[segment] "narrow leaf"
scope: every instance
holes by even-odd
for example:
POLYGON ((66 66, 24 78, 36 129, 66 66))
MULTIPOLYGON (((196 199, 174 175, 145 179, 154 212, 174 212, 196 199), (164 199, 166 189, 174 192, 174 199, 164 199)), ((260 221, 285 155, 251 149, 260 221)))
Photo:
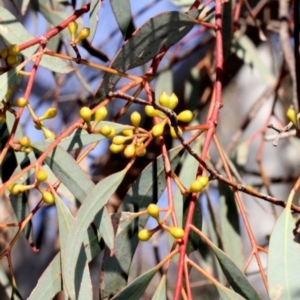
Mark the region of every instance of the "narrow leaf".
POLYGON ((128 285, 118 294, 112 298, 110 299, 115 300, 122 300, 126 299, 127 300, 140 300, 144 292, 148 286, 154 276, 158 270, 158 269, 159 268, 155 267, 148 271, 138 277, 132 282, 128 285))
POLYGON ((239 215, 234 196, 233 192, 230 187, 219 181, 218 183, 219 187, 220 197, 220 224, 219 228, 222 232, 221 236, 223 237, 222 242, 224 250, 240 269, 242 269, 244 264, 243 260, 242 249, 243 247, 241 237, 239 219, 239 215))
POLYGON ((209 245, 215 254, 225 275, 227 279, 234 291, 235 291, 241 295, 246 299, 251 300, 260 300, 260 298, 256 291, 243 273, 228 256, 228 255, 211 243, 210 245, 209 245))
POLYGON ((28 299, 29 300, 46 299, 52 299, 58 292, 62 291, 63 287, 61 272, 61 254, 59 253, 58 252, 52 261, 39 279, 37 285, 36 285, 28 299))
POLYGON ((92 0, 90 4, 90 9, 89 22, 90 34, 88 38, 88 39, 91 43, 95 35, 98 23, 98 16, 100 9, 101 5, 101 1, 99 0, 92 0))
MULTIPOLYGON (((92 299, 93 297, 91 280, 89 272, 89 268, 87 262, 87 258, 84 251, 83 246, 81 251, 76 264, 76 268, 75 285, 77 289, 76 294, 79 296, 75 299, 92 299)), ((73 217, 69 210, 60 198, 56 197, 55 201, 57 209, 59 229, 59 236, 61 248, 61 256, 64 257, 65 253, 65 244, 67 240, 67 236, 70 228, 73 222, 73 217)))
MULTIPOLYGON (((33 291, 28 299, 30 300, 43 299, 53 299, 58 292, 62 291, 63 288, 61 262, 61 253, 59 252, 54 258, 42 275, 39 279, 37 284, 33 291)), ((87 261, 89 262, 97 255, 101 252, 101 248, 99 242, 101 236, 96 236, 93 229, 89 228, 86 234, 85 234, 83 243, 85 246, 85 250, 87 261)))
POLYGON ((221 285, 214 285, 216 286, 219 293, 221 299, 224 300, 244 300, 244 298, 243 297, 236 293, 232 290, 220 284, 221 285))
POLYGON ((133 32, 134 31, 134 27, 131 15, 131 8, 130 1, 128 0, 110 0, 111 7, 117 22, 120 30, 122 33, 124 40, 127 40, 133 32))
MULTIPOLYGON (((135 31, 131 38, 127 41, 116 56, 111 66, 111 68, 124 72, 135 67, 143 65, 153 58, 162 51, 166 51, 169 47, 173 45, 186 35, 196 23, 195 19, 199 13, 198 11, 192 11, 187 14, 185 14, 173 11, 171 12, 163 13, 152 18, 141 27, 135 31)), ((106 98, 108 92, 113 89, 113 88, 120 79, 120 76, 109 74, 107 73, 104 77, 96 96, 94 100, 91 104, 96 105, 106 98)))
POLYGON ((290 300, 299 299, 300 295, 300 280, 296 270, 300 263, 300 249, 299 244, 294 241, 293 230, 295 226, 291 212, 289 207, 286 207, 278 219, 276 223, 270 238, 268 261, 268 270, 267 270, 269 289, 269 295, 271 299, 275 299, 290 300))
POLYGON ((257 47, 256 47, 248 36, 237 31, 236 31, 234 35, 234 37, 232 41, 232 47, 237 56, 247 64, 249 64, 253 66, 267 82, 268 84, 273 85, 276 79, 265 63, 260 57, 258 53, 257 47))
POLYGON ((167 299, 166 288, 166 275, 163 275, 157 288, 152 298, 152 300, 165 300, 167 299))
MULTIPOLYGON (((17 72, 15 68, 12 69, 0 75, 0 99, 6 98, 5 97, 5 96, 10 86, 14 86, 16 78, 17 78, 17 72)), ((0 26, 0 34, 1 32, 1 24, 0 26)))
MULTIPOLYGON (((76 267, 79 255, 82 250, 82 243, 84 234, 90 224, 94 219, 97 214, 104 206, 107 202, 109 198, 115 191, 121 182, 127 171, 121 171, 119 172, 107 177, 98 183, 82 204, 71 228, 66 242, 65 255, 63 262, 63 274, 67 291, 72 300, 77 298, 75 282, 76 272, 76 267)), ((106 232, 103 237, 105 241, 113 239, 115 237, 109 237, 106 232)))

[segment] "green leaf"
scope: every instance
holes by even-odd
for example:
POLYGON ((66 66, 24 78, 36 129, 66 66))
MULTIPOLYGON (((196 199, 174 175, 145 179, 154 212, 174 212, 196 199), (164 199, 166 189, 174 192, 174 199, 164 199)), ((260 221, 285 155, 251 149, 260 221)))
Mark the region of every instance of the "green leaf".
POLYGON ((124 40, 127 40, 131 35, 135 29, 133 23, 131 15, 131 8, 130 1, 128 0, 110 0, 111 7, 117 22, 120 30, 122 33, 124 40))
POLYGON ((221 285, 214 285, 216 286, 219 293, 221 299, 224 300, 244 300, 244 298, 243 297, 236 293, 232 290, 220 284, 221 285))
MULTIPOLYGON (((125 73, 129 69, 131 69, 143 65, 153 58, 162 51, 166 51, 171 46, 184 37, 192 28, 196 23, 195 19, 199 13, 198 11, 192 11, 187 14, 185 14, 173 11, 173 12, 162 13, 152 18, 145 24, 134 32, 131 38, 127 41, 116 56, 110 67, 125 73)), ((120 79, 120 76, 114 75, 107 73, 104 77, 96 96, 94 100, 91 104, 96 105, 106 98, 107 94, 117 83, 120 79)))
MULTIPOLYGON (((45 160, 45 162, 50 168, 57 177, 73 194, 81 203, 90 191, 94 188, 94 184, 88 177, 84 172, 78 165, 74 159, 64 150, 58 146, 51 151, 45 160)), ((44 152, 49 146, 52 142, 47 141, 32 143, 32 147, 35 153, 40 154, 44 152)))
MULTIPOLYGON (((130 219, 126 223, 114 221, 117 225, 116 232, 115 251, 114 256, 110 256, 110 251, 106 247, 104 254, 100 286, 101 298, 110 297, 115 294, 126 286, 130 267, 132 259, 139 241, 137 234, 140 229, 144 227, 148 219, 148 214, 135 219, 130 219)), ((165 188, 165 177, 162 156, 160 156, 146 167, 130 189, 119 209, 119 213, 124 212, 134 213, 145 210, 150 203, 156 203, 165 188)), ((172 168, 175 169, 180 159, 179 155, 182 150, 181 146, 169 150, 169 156, 172 168)))
MULTIPOLYGON (((42 275, 39 280, 35 288, 28 299, 30 300, 43 299, 52 299, 58 292, 62 291, 63 288, 61 264, 61 253, 59 252, 54 258, 42 275)), ((96 236, 93 228, 89 228, 87 232, 84 236, 83 243, 85 246, 85 252, 87 261, 89 262, 97 255, 102 251, 99 241, 101 236, 96 236)), ((55 204, 58 204, 57 200, 55 204)))
POLYGON ((256 46, 253 43, 248 36, 238 31, 236 31, 234 35, 234 37, 232 41, 232 47, 237 56, 247 64, 249 64, 253 66, 268 83, 268 84, 272 85, 275 83, 276 79, 274 75, 269 69, 266 65, 264 61, 261 59, 256 46))
POLYGON ((101 5, 101 1, 99 0, 92 0, 90 4, 90 9, 89 22, 90 34, 88 38, 88 39, 91 43, 95 35, 98 23, 98 16, 100 9, 101 5))
POLYGON ((163 275, 157 288, 152 298, 152 300, 167 300, 166 285, 166 275, 163 275))
POLYGON ((63 287, 61 272, 61 257, 60 253, 58 253, 41 276, 38 281, 37 285, 36 285, 28 299, 29 300, 44 299, 52 299, 58 292, 62 291, 63 287))
MULTIPOLYGON (((107 177, 98 183, 90 193, 82 204, 77 214, 77 216, 70 230, 66 243, 65 254, 63 262, 63 275, 67 291, 71 299, 76 299, 77 296, 75 282, 78 257, 82 248, 83 237, 88 227, 93 221, 98 212, 102 209, 109 199, 109 198, 115 191, 123 179, 126 173, 124 170, 107 177)), ((109 236, 105 232, 103 236, 105 242, 114 240, 114 236, 109 236)))
POLYGON ((221 236, 223 237, 222 242, 224 250, 240 269, 242 269, 244 264, 243 259, 242 250, 243 246, 242 244, 240 230, 239 215, 234 196, 233 192, 229 186, 219 181, 218 181, 220 196, 220 225, 219 227, 222 233, 221 236))
MULTIPOLYGON (((75 285, 77 289, 76 294, 79 296, 75 299, 92 299, 93 297, 91 280, 89 272, 89 268, 87 262, 87 258, 85 254, 83 244, 76 264, 76 268, 75 285)), ((73 222, 73 217, 69 210, 60 198, 56 196, 55 202, 57 209, 59 229, 59 237, 61 248, 61 257, 64 257, 65 253, 65 244, 67 240, 67 236, 70 228, 73 222)))
POLYGON ((160 268, 154 267, 148 271, 138 277, 128 285, 118 294, 112 298, 110 299, 113 300, 122 300, 126 299, 127 300, 140 300, 144 292, 148 286, 154 276, 159 269, 160 268))
MULTIPOLYGON (((5 97, 5 96, 10 86, 14 86, 16 78, 17 78, 17 72, 15 68, 12 69, 0 75, 0 99, 6 98, 5 97)), ((0 26, 0 33, 1 31, 1 24, 0 26)))
POLYGON ((300 253, 299 244, 294 241, 293 230, 295 226, 291 212, 289 207, 286 207, 278 219, 276 223, 270 238, 269 248, 267 278, 268 276, 269 292, 270 299, 294 300, 299 298, 300 292, 300 281, 297 275, 297 268, 300 264, 300 253))
POLYGON ((215 254, 226 277, 229 283, 233 289, 235 291, 241 295, 246 299, 251 300, 260 300, 259 296, 244 274, 235 264, 228 255, 213 244, 211 242, 209 245, 215 254))
MULTIPOLYGON (((2 7, 0 13, 0 34, 2 38, 3 38, 11 44, 22 44, 34 39, 34 38, 16 18, 6 9, 2 7)), ((40 65, 54 72, 65 74, 73 71, 73 69, 60 58, 52 57, 44 55, 41 61, 40 65)), ((39 46, 35 45, 20 52, 27 57, 31 57, 37 50, 39 46)))
MULTIPOLYGON (((108 139, 106 137, 100 134, 90 134, 85 130, 81 129, 77 129, 73 134, 62 140, 58 145, 67 151, 70 151, 87 145, 95 142, 99 142, 104 139, 108 139)), ((111 122, 103 121, 96 126, 96 130, 97 129, 105 125, 112 126, 110 127, 114 128, 117 134, 121 132, 124 128, 125 127, 121 124, 111 122)), ((51 144, 49 141, 49 145, 51 144)))

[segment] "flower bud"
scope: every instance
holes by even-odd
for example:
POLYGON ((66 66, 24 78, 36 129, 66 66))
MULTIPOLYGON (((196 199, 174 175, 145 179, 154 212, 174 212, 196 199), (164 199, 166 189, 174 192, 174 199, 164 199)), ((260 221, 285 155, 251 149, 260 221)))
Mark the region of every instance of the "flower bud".
POLYGON ((132 123, 135 127, 139 127, 141 120, 141 116, 139 112, 135 111, 131 114, 130 118, 132 123))
POLYGON ((138 237, 140 241, 147 241, 151 238, 153 234, 150 230, 146 229, 143 229, 138 233, 138 237))
POLYGON ((178 114, 177 119, 177 120, 188 123, 189 122, 194 118, 194 115, 192 111, 188 110, 186 110, 182 111, 182 112, 178 114))
POLYGON ((88 28, 82 28, 79 33, 75 41, 75 43, 77 43, 85 39, 89 36, 90 33, 90 29, 88 28))
POLYGON ((153 136, 157 137, 162 135, 164 131, 164 129, 165 123, 161 123, 154 125, 151 130, 153 135, 153 136))
POLYGON ((50 119, 55 117, 57 114, 57 109, 53 107, 52 107, 48 109, 47 110, 39 119, 41 121, 46 119, 50 119))
POLYGON ((169 230, 170 234, 176 239, 182 239, 184 236, 184 230, 182 228, 178 227, 171 227, 169 230))

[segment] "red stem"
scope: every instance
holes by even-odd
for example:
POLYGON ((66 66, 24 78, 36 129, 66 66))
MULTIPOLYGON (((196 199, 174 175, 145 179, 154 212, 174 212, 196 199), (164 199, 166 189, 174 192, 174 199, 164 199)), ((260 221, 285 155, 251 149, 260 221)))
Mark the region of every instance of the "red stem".
POLYGON ((47 43, 48 40, 60 32, 67 27, 70 22, 74 21, 80 17, 80 16, 89 11, 90 7, 90 4, 88 4, 79 9, 75 11, 74 11, 73 15, 68 18, 60 24, 58 25, 54 28, 50 30, 45 34, 41 36, 26 42, 20 45, 19 46, 20 51, 21 51, 39 43, 47 43))
MULTIPOLYGON (((214 134, 217 123, 220 110, 222 106, 222 87, 223 65, 223 55, 222 32, 222 0, 216 0, 215 9, 215 14, 216 22, 215 20, 216 32, 216 79, 214 87, 214 106, 211 114, 209 117, 208 122, 209 128, 207 132, 201 156, 201 160, 205 161, 212 138, 214 134)), ((197 194, 193 193, 190 201, 188 213, 185 226, 185 235, 182 242, 179 247, 179 252, 180 254, 178 266, 178 271, 176 283, 176 287, 174 295, 174 300, 180 300, 180 292, 182 288, 182 281, 185 262, 186 249, 187 245, 190 228, 190 224, 192 224, 192 220, 196 203, 198 201, 197 194)), ((203 167, 199 165, 202 174, 203 167)))

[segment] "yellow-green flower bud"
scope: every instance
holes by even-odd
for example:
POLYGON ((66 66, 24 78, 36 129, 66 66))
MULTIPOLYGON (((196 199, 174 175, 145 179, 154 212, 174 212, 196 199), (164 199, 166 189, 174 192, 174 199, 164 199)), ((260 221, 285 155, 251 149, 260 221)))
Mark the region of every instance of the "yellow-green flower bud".
POLYGON ((97 124, 106 118, 107 114, 108 114, 107 110, 105 106, 102 106, 98 108, 95 113, 95 124, 97 124))
POLYGON ((135 155, 136 151, 136 149, 134 145, 132 144, 131 144, 127 146, 126 147, 124 150, 124 156, 127 158, 131 158, 135 155))
POLYGON ((157 110, 153 108, 153 106, 148 105, 146 106, 145 107, 145 114, 150 117, 158 117, 160 116, 160 112, 157 110))
POLYGON ((53 118, 57 115, 57 109, 53 107, 49 108, 48 108, 44 114, 38 119, 41 121, 46 119, 50 119, 53 118))
POLYGON ((162 135, 164 131, 165 123, 161 123, 157 124, 153 126, 151 131, 152 131, 153 136, 157 137, 162 135))
POLYGON ((296 110, 293 108, 291 107, 287 110, 286 115, 289 121, 293 123, 293 124, 298 130, 299 126, 298 123, 297 114, 296 110))
POLYGON ((182 112, 178 114, 177 119, 180 121, 188 123, 189 122, 194 118, 194 115, 192 111, 188 110, 186 110, 182 111, 182 112))
POLYGON ((78 24, 74 21, 73 21, 69 23, 68 26, 68 27, 71 37, 72 42, 75 38, 75 34, 77 33, 78 28, 78 24))
POLYGON ((15 65, 18 61, 18 59, 16 55, 9 55, 6 57, 6 61, 9 66, 11 66, 15 65))
POLYGON ((112 143, 117 144, 115 145, 120 145, 125 143, 128 139, 128 137, 125 137, 121 135, 118 135, 114 136, 114 137, 112 141, 112 143))
POLYGON ((11 55, 16 56, 18 54, 20 50, 19 51, 19 46, 16 44, 11 45, 8 49, 8 55, 11 55))
POLYGON ((140 241, 148 241, 152 236, 153 235, 151 231, 147 229, 143 229, 138 233, 138 237, 140 241))
POLYGON ((169 99, 170 102, 169 107, 169 108, 173 110, 178 104, 178 97, 173 93, 172 93, 169 99))
POLYGON ((29 137, 27 136, 23 136, 20 140, 20 145, 23 147, 29 147, 31 143, 31 141, 29 137))
POLYGON ((170 99, 169 95, 165 92, 163 92, 159 97, 159 104, 162 106, 169 108, 170 104, 170 99))
POLYGON ((75 43, 77 43, 87 38, 90 34, 90 29, 88 28, 82 28, 79 33, 75 41, 75 43))
POLYGON ((128 137, 133 135, 133 130, 129 129, 126 129, 122 131, 122 133, 124 136, 128 136, 128 137))
POLYGON ((11 105, 19 107, 25 107, 27 104, 28 103, 26 98, 22 97, 20 97, 11 105))
POLYGON ((135 127, 139 127, 141 120, 141 116, 139 112, 135 111, 131 114, 130 118, 132 123, 135 127))
POLYGON ((121 145, 111 144, 109 148, 111 152, 117 154, 115 153, 119 153, 121 152, 125 149, 125 145, 123 144, 121 145))
POLYGON ((43 127, 40 129, 42 129, 45 137, 47 139, 51 138, 54 139, 56 138, 56 136, 54 132, 43 127))
POLYGON ((184 236, 184 230, 182 228, 178 227, 171 227, 169 230, 170 234, 176 239, 182 239, 184 236))
POLYGON ((17 195, 24 192, 26 190, 26 186, 22 184, 16 183, 15 183, 8 187, 9 192, 13 195, 17 195))
POLYGON ((38 182, 42 182, 46 181, 48 177, 48 173, 45 170, 41 169, 36 173, 36 178, 38 182))
POLYGON ((80 110, 80 113, 79 113, 81 117, 85 122, 89 123, 91 119, 92 113, 91 109, 90 108, 85 106, 86 107, 82 107, 80 110))
POLYGON ((147 210, 148 214, 157 220, 159 220, 159 209, 157 205, 155 204, 150 204, 147 208, 147 210))
POLYGON ((55 198, 53 194, 47 191, 43 191, 45 192, 42 192, 42 197, 45 203, 49 205, 51 205, 55 204, 55 198))

